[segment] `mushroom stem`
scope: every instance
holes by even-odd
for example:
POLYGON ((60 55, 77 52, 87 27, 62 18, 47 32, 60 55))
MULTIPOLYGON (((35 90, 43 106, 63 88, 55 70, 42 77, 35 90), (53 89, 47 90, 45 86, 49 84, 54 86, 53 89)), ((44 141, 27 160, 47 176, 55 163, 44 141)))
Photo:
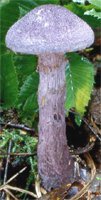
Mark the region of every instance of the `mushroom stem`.
POLYGON ((40 81, 38 93, 39 109, 39 133, 38 156, 38 166, 39 174, 41 178, 43 186, 48 190, 61 186, 61 185, 72 181, 73 175, 73 161, 69 152, 66 135, 65 112, 64 107, 66 87, 65 86, 65 68, 67 61, 64 56, 65 55, 59 54, 42 54, 44 55, 39 55, 38 68, 39 66, 40 81))

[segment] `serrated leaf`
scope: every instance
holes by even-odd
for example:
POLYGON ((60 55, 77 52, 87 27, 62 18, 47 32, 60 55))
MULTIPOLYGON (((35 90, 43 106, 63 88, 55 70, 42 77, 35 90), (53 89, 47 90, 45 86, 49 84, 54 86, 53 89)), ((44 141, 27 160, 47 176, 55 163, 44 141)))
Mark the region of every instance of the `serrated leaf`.
POLYGON ((29 10, 30 12, 30 9, 22 8, 25 6, 21 5, 23 6, 19 6, 19 9, 20 13, 19 18, 20 18, 27 14, 28 12, 29 10))
POLYGON ((67 92, 65 106, 66 110, 68 110, 72 108, 75 108, 76 112, 80 114, 81 116, 84 114, 85 110, 85 108, 88 104, 92 90, 94 81, 94 71, 93 64, 91 63, 85 58, 75 53, 69 53, 68 56, 70 64, 67 66, 66 71, 66 82, 67 92))
POLYGON ((13 62, 13 59, 12 54, 8 53, 1 55, 1 60, 0 73, 1 71, 0 80, 1 85, 0 89, 1 99, 1 103, 4 108, 7 108, 14 107, 16 103, 18 95, 18 83, 17 76, 13 62))
POLYGON ((94 17, 98 17, 96 18, 101 19, 101 12, 94 11, 96 10, 94 9, 87 11, 83 14, 86 15, 90 15, 94 17))
POLYGON ((93 17, 95 16, 88 15, 84 15, 85 12, 90 10, 94 8, 94 6, 92 5, 84 5, 75 3, 71 2, 73 3, 69 3, 68 5, 65 5, 65 7, 77 15, 86 22, 92 27, 97 28, 95 27, 99 27, 99 25, 101 22, 101 20, 97 18, 93 17))
POLYGON ((31 114, 34 113, 35 109, 37 109, 38 105, 36 100, 37 98, 37 92, 38 88, 39 78, 38 74, 35 72, 32 73, 34 74, 29 75, 25 81, 22 87, 21 88, 19 95, 19 102, 18 100, 19 106, 24 112, 25 113, 31 112, 31 114))
POLYGON ((99 8, 101 8, 101 0, 88 0, 88 2, 98 7, 99 8))

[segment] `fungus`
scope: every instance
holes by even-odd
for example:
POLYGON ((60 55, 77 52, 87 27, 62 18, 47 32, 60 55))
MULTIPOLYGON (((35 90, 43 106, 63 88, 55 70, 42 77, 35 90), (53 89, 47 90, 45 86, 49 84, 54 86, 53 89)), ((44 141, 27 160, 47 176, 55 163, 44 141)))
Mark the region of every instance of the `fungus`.
POLYGON ((39 114, 39 132, 38 155, 38 171, 42 181, 42 185, 48 190, 61 186, 63 184, 73 181, 73 170, 74 166, 72 157, 71 157, 67 143, 66 135, 65 112, 64 105, 65 101, 66 91, 65 68, 68 61, 64 55, 67 52, 71 52, 80 50, 84 49, 92 44, 94 40, 94 35, 92 29, 81 19, 70 11, 63 7, 49 4, 37 7, 31 11, 26 15, 15 23, 8 31, 6 37, 6 46, 15 52, 26 54, 32 54, 38 56, 38 64, 40 79, 39 87, 38 92, 39 114))

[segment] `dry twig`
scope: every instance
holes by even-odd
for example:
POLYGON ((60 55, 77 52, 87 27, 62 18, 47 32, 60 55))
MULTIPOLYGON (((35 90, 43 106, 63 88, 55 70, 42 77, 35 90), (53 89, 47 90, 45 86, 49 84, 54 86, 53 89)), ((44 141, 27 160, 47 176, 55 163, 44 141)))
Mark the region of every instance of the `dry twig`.
MULTIPOLYGON (((6 163, 4 175, 4 179, 3 183, 4 185, 7 179, 8 168, 10 157, 10 155, 7 155, 6 163)), ((11 150, 12 142, 10 139, 9 144, 7 154, 9 154, 11 150)), ((1 194, 1 199, 4 199, 5 194, 3 190, 2 196, 1 194)))
POLYGON ((24 171, 26 171, 24 170, 28 167, 25 167, 22 169, 17 173, 13 176, 6 182, 4 183, 6 184, 3 184, 0 188, 1 191, 1 188, 5 186, 7 184, 11 182, 13 180, 24 171))
POLYGON ((13 197, 14 200, 18 200, 19 199, 15 197, 12 193, 12 192, 7 189, 4 189, 4 191, 12 197, 13 197))
POLYGON ((90 149, 91 151, 94 146, 95 142, 94 141, 90 143, 89 143, 84 147, 76 149, 70 149, 71 153, 71 154, 76 155, 78 155, 86 153, 90 151, 90 149))
POLYGON ((24 131, 29 132, 32 134, 35 134, 35 130, 30 128, 23 124, 14 124, 10 122, 6 123, 2 123, 4 122, 0 123, 1 126, 4 126, 4 128, 12 128, 19 129, 24 131))
POLYGON ((0 152, 3 152, 1 153, 0 154, 2 156, 9 156, 7 155, 12 156, 22 156, 20 157, 25 156, 35 156, 37 154, 35 153, 5 153, 4 151, 0 150, 0 152))
POLYGON ((21 170, 7 181, 8 182, 4 182, 6 183, 4 184, 0 187, 0 191, 4 190, 5 191, 13 190, 16 191, 27 194, 35 198, 37 198, 37 195, 32 192, 26 190, 16 187, 14 187, 7 184, 9 183, 20 174, 27 168, 25 167, 21 170))
POLYGON ((80 192, 78 192, 75 196, 70 199, 73 200, 77 200, 81 198, 83 196, 85 195, 83 194, 86 194, 91 184, 94 179, 96 174, 96 170, 95 165, 90 155, 90 154, 87 153, 85 156, 87 161, 87 163, 91 170, 91 177, 88 183, 82 188, 80 192))

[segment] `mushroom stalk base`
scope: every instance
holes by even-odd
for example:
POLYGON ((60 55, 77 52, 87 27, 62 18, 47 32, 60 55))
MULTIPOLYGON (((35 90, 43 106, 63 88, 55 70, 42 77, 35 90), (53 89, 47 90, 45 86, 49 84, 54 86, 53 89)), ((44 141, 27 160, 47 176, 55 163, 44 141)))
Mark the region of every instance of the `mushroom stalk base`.
POLYGON ((67 144, 66 132, 65 115, 64 105, 65 99, 65 90, 66 92, 65 83, 65 69, 67 61, 64 56, 65 55, 57 54, 48 54, 44 55, 40 55, 39 58, 38 64, 40 77, 40 81, 38 93, 39 109, 39 132, 38 155, 38 166, 39 174, 41 178, 43 187, 49 191, 53 188, 56 188, 73 180, 73 161, 69 152, 69 150, 67 144))

